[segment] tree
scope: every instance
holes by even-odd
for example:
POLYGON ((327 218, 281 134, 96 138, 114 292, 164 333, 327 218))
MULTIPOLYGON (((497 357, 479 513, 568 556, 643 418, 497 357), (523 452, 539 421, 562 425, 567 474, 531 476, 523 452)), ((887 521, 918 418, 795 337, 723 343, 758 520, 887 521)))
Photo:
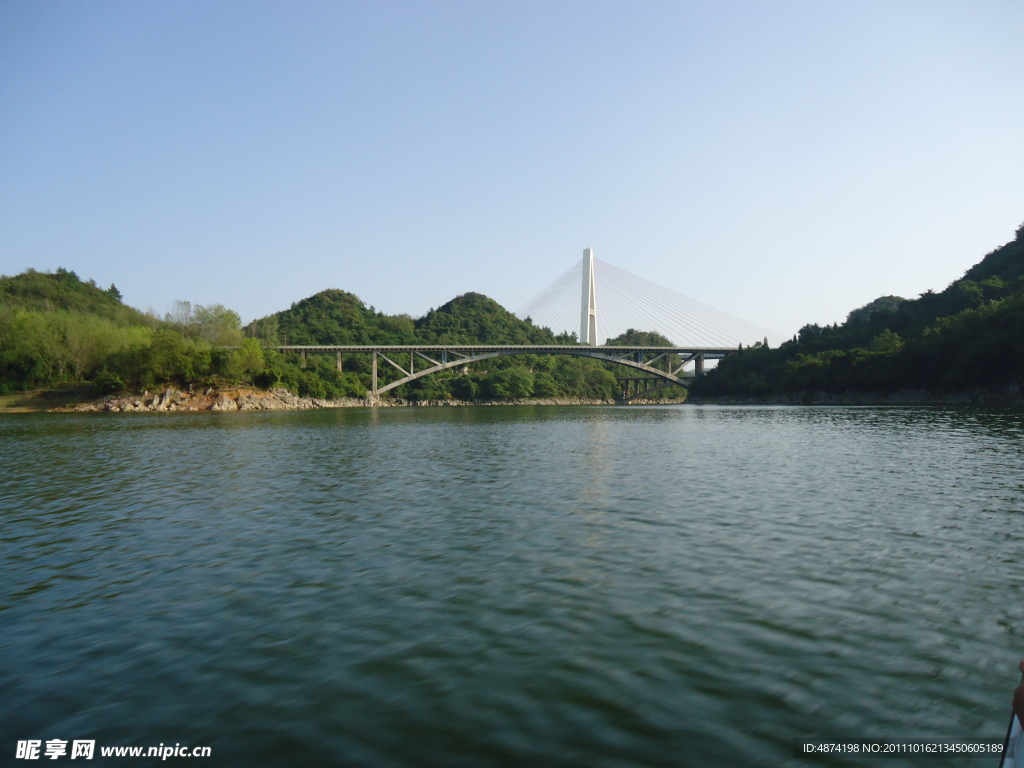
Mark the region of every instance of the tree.
POLYGON ((251 337, 259 339, 267 346, 275 346, 279 344, 279 322, 277 314, 255 320, 246 327, 246 331, 251 337))
POLYGON ((176 300, 172 305, 171 311, 165 315, 164 321, 177 326, 181 329, 185 329, 192 325, 193 319, 192 305, 189 301, 176 300))
POLYGON ((196 336, 207 341, 216 346, 237 346, 242 342, 241 323, 240 317, 236 312, 218 304, 206 306, 197 305, 194 310, 194 323, 196 327, 196 336))
POLYGON ((904 347, 904 343, 899 335, 889 329, 887 329, 873 338, 871 345, 873 351, 891 354, 898 352, 904 347))
POLYGON ((893 312, 899 308, 906 300, 904 298, 892 295, 880 297, 861 307, 850 312, 847 318, 847 324, 856 323, 868 323, 876 313, 883 312, 893 312))
POLYGON ((551 374, 547 372, 540 372, 535 374, 534 391, 534 395, 542 398, 557 397, 559 393, 557 384, 551 374))
POLYGON ((262 374, 267 367, 263 349, 258 339, 250 338, 242 341, 239 348, 232 350, 228 362, 228 376, 235 381, 243 381, 255 382, 256 378, 262 374))
POLYGON ((186 338, 172 328, 164 328, 156 331, 150 345, 138 359, 140 381, 144 384, 176 380, 188 383, 192 383, 210 374, 211 350, 208 343, 186 338))
POLYGON ((449 385, 452 392, 456 398, 465 401, 471 401, 475 399, 479 391, 479 386, 477 382, 468 375, 464 374, 450 380, 449 385))
POLYGON ((656 331, 640 331, 629 327, 627 331, 615 338, 607 339, 606 346, 672 346, 671 341, 662 334, 656 331))
POLYGON ((527 397, 532 394, 534 387, 534 377, 530 371, 522 367, 515 367, 492 372, 483 382, 483 394, 487 397, 497 399, 510 399, 527 397))
POLYGON ((193 306, 189 301, 175 301, 172 307, 172 311, 165 316, 165 321, 177 326, 182 334, 192 339, 202 339, 215 346, 238 346, 242 338, 240 317, 237 313, 219 304, 206 306, 198 305, 193 306))

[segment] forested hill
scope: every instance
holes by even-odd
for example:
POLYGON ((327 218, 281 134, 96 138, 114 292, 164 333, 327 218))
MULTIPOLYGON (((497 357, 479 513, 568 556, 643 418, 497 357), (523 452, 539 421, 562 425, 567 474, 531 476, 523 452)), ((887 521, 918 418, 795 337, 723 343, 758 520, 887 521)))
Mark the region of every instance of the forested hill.
POLYGON ((1000 388, 1024 385, 1024 224, 1017 231, 1015 240, 990 253, 941 292, 929 291, 912 300, 886 295, 850 313, 845 324, 829 326, 806 325, 795 339, 773 350, 758 344, 728 358, 693 387, 693 395, 738 397, 822 391, 838 394, 845 391, 886 392, 909 388, 951 393, 977 387, 1000 388))
POLYGON ((120 293, 114 284, 103 290, 93 280, 83 281, 72 271, 60 268, 54 273, 43 273, 30 269, 21 274, 13 277, 0 276, 0 305, 36 312, 49 312, 58 311, 90 314, 123 324, 148 323, 146 316, 137 310, 122 303, 120 293))
MULTIPOLYGON (((486 296, 467 292, 416 320, 406 315, 389 316, 365 305, 356 295, 340 290, 326 290, 241 328, 238 314, 220 305, 195 306, 179 301, 163 319, 125 306, 115 286, 105 290, 62 268, 55 273, 29 272, 0 280, 0 394, 37 389, 82 388, 95 394, 152 389, 172 385, 203 389, 248 384, 266 388, 283 387, 305 397, 330 398, 365 395, 371 379, 372 355, 347 354, 340 372, 334 355, 301 355, 272 349, 278 345, 445 344, 571 344, 575 335, 554 333, 519 319, 486 296)), ((615 398, 620 386, 605 363, 571 356, 523 356, 496 359, 461 369, 440 372, 392 391, 394 396, 411 400, 546 398, 615 398)), ((378 367, 378 382, 384 384, 401 375, 388 365, 378 367)))
POLYGON ((342 290, 328 289, 294 303, 290 308, 252 322, 245 328, 246 334, 260 339, 268 345, 314 345, 407 344, 416 343, 413 321, 406 315, 389 316, 368 307, 354 294, 342 290))
MULTIPOLYGON (((406 315, 388 316, 364 305, 355 295, 339 290, 327 290, 293 304, 291 308, 251 323, 245 331, 268 346, 283 344, 311 345, 322 344, 572 344, 577 338, 571 334, 555 334, 516 317, 492 299, 476 292, 461 295, 415 320, 406 315)), ((395 389, 395 396, 415 401, 456 399, 460 400, 569 397, 610 399, 620 394, 615 375, 597 361, 576 358, 527 355, 495 359, 460 370, 443 371, 395 389)), ((345 375, 335 372, 333 357, 312 356, 301 363, 294 353, 282 355, 265 349, 268 372, 262 380, 275 376, 275 382, 314 396, 363 395, 369 382, 371 360, 369 355, 348 354, 345 358, 345 375), (291 365, 292 374, 280 373, 291 365)), ((383 384, 400 376, 389 366, 378 367, 378 380, 383 384)))
POLYGON ((530 322, 521 320, 493 300, 479 293, 467 293, 456 298, 416 320, 407 315, 386 315, 366 306, 358 297, 348 292, 333 289, 323 291, 293 304, 290 308, 253 322, 246 329, 247 333, 271 345, 284 344, 306 345, 319 344, 470 344, 475 343, 498 344, 537 344, 556 343, 556 337, 547 328, 538 328, 530 322))
POLYGON ((92 281, 83 281, 72 271, 58 269, 56 273, 42 273, 31 270, 14 277, 0 276, 0 394, 38 387, 52 387, 92 380, 101 369, 105 360, 145 349, 151 341, 157 321, 124 304, 115 285, 103 291, 92 281))
MULTIPOLYGON (((530 322, 521 320, 493 300, 479 293, 467 293, 456 298, 439 308, 430 310, 425 316, 415 321, 416 336, 427 343, 452 344, 478 343, 491 344, 554 344, 559 342, 549 328, 537 328, 530 322)), ((575 339, 564 337, 560 340, 564 343, 575 339)))

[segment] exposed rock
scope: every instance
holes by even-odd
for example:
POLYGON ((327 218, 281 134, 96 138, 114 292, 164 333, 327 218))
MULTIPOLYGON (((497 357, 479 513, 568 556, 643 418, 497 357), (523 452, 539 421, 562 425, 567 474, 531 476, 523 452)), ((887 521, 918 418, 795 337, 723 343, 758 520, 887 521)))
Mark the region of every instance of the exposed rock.
MULTIPOLYGON (((487 401, 435 400, 413 401, 389 398, 371 402, 370 398, 342 398, 335 400, 299 397, 283 388, 266 391, 247 388, 230 388, 219 392, 211 387, 203 393, 185 393, 172 388, 152 396, 146 391, 140 395, 108 396, 98 401, 61 409, 76 412, 118 412, 191 411, 204 410, 219 411, 294 410, 328 408, 377 406, 382 407, 450 407, 480 405, 613 405, 613 400, 578 398, 554 398, 511 401, 487 401)), ((656 403, 665 404, 663 400, 656 403)))
POLYGON ((232 411, 240 409, 237 402, 231 398, 225 395, 221 395, 210 407, 210 410, 217 411, 232 411))

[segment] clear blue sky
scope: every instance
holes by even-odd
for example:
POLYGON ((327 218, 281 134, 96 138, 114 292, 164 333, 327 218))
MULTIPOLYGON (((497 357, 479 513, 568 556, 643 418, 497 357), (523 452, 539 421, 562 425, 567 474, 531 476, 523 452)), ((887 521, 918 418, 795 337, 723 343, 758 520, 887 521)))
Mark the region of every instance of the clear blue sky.
POLYGON ((990 250, 1009 240, 1024 217, 1024 8, 1020 0, 801 2, 426 2, 121 2, 0 0, 0 274, 66 267, 105 286, 114 281, 131 305, 164 313, 175 299, 228 305, 249 321, 330 286, 351 291, 380 310, 418 315, 466 290, 484 292, 514 311, 591 247, 601 259, 788 336, 807 322, 831 323, 881 294, 912 296, 947 284, 990 250))

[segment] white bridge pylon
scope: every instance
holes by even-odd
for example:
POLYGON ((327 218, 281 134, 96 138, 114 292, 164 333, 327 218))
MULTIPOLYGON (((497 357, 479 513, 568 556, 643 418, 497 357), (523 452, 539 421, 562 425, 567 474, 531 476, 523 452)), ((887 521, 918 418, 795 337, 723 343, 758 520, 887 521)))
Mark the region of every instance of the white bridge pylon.
POLYGON ((774 347, 786 340, 782 335, 671 290, 596 258, 591 248, 583 250, 583 258, 545 288, 516 313, 522 319, 530 318, 536 326, 549 328, 557 334, 579 330, 578 341, 581 345, 599 346, 631 329, 662 334, 672 344, 683 347, 739 348, 768 340, 774 347), (598 293, 601 309, 598 313, 598 293))
POLYGON ((580 343, 587 345, 597 345, 597 312, 595 290, 594 258, 592 249, 588 248, 584 250, 582 269, 582 290, 580 343))

